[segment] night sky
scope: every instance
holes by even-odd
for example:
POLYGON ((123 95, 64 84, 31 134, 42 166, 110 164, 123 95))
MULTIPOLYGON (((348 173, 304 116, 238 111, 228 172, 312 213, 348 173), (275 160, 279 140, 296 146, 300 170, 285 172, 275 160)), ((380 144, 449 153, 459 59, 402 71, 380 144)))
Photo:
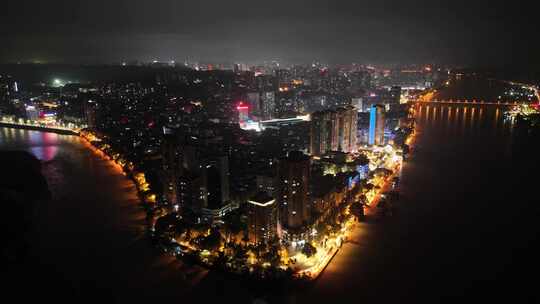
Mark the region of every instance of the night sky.
POLYGON ((331 63, 414 63, 425 62, 487 66, 527 65, 527 68, 540 65, 539 21, 535 10, 524 1, 477 1, 384 1, 318 1, 280 1, 218 1, 200 0, 194 1, 160 0, 149 1, 107 0, 80 1, 66 0, 20 0, 3 2, 0 12, 0 31, 2 43, 0 50, 0 62, 28 61, 102 63, 137 59, 142 60, 167 60, 217 62, 279 60, 290 63, 304 63, 316 60, 331 63))

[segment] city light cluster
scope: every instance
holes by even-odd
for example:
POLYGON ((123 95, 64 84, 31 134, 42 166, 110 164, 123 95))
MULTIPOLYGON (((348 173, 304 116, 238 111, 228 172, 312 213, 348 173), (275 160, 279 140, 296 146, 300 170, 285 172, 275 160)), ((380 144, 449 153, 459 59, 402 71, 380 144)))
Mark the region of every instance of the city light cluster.
POLYGON ((44 83, 39 91, 23 90, 9 78, 4 102, 5 119, 24 127, 30 126, 53 131, 65 130, 81 136, 88 147, 109 164, 112 169, 132 180, 147 216, 148 234, 155 245, 168 254, 208 267, 260 278, 316 278, 348 239, 357 222, 367 214, 378 216, 391 213, 392 191, 400 172, 401 162, 406 158, 414 129, 414 120, 410 113, 411 101, 421 94, 416 88, 433 86, 439 69, 403 68, 393 72, 388 69, 353 65, 347 67, 319 64, 286 67, 272 62, 259 67, 238 64, 233 71, 195 70, 179 71, 162 67, 159 62, 153 62, 150 71, 156 80, 147 82, 123 81, 87 83, 67 83, 59 79, 48 85, 44 83))

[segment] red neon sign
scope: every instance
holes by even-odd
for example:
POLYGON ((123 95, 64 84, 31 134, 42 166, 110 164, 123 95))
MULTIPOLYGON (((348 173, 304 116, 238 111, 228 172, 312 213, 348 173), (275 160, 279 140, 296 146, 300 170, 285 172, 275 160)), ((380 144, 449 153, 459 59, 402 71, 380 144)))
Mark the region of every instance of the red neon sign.
POLYGON ((248 105, 245 105, 241 102, 240 102, 237 107, 237 110, 245 110, 249 109, 248 105))

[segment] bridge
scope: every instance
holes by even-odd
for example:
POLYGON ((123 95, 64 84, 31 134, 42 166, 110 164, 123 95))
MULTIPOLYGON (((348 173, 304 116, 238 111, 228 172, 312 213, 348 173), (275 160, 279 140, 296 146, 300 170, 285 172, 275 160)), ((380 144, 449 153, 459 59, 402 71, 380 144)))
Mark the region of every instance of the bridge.
POLYGON ((83 128, 72 123, 44 123, 39 121, 31 120, 25 120, 21 118, 17 119, 10 117, 2 116, 4 117, 0 117, 0 127, 5 127, 30 130, 51 132, 55 133, 71 135, 79 135, 81 130, 83 128))
POLYGON ((481 101, 475 100, 431 100, 429 101, 417 101, 416 103, 420 104, 425 103, 430 103, 451 104, 456 104, 477 105, 505 105, 509 106, 521 104, 517 102, 492 102, 480 100, 481 101))

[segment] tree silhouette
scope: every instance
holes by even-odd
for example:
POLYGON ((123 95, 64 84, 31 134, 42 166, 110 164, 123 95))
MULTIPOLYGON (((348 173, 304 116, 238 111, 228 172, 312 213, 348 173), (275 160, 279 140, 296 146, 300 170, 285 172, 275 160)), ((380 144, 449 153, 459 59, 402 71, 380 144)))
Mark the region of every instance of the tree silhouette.
POLYGON ((351 213, 359 220, 364 218, 364 210, 363 206, 360 202, 356 202, 351 204, 350 209, 351 213))
POLYGON ((221 244, 222 240, 221 234, 217 228, 213 228, 208 236, 207 236, 203 238, 202 239, 200 243, 201 248, 210 251, 217 251, 221 244))
POLYGON ((303 247, 302 249, 302 253, 308 257, 310 257, 316 254, 317 253, 317 249, 312 245, 310 243, 306 243, 303 247))

